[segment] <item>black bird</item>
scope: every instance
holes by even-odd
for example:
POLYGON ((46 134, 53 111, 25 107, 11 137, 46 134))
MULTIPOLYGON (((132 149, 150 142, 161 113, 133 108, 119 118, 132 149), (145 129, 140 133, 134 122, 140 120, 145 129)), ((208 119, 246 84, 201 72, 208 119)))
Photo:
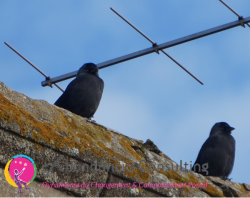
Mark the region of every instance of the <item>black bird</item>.
POLYGON ((192 170, 205 176, 217 176, 223 179, 227 179, 233 168, 235 156, 235 139, 231 135, 231 131, 235 129, 225 122, 221 122, 215 124, 212 128, 209 137, 203 145, 199 153, 195 163, 192 170))
POLYGON ((76 78, 72 81, 70 83, 67 87, 65 91, 54 104, 60 107, 66 109, 76 114, 89 119, 94 115, 99 105, 102 95, 104 87, 104 83, 102 79, 98 76, 98 68, 95 64, 91 63, 86 63, 78 70, 76 78))

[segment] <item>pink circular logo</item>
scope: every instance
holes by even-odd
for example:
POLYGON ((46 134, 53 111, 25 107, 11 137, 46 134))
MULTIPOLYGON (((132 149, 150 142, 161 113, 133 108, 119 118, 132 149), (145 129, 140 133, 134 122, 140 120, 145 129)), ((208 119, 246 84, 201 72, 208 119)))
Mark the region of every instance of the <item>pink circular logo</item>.
POLYGON ((20 193, 24 193, 22 191, 22 187, 25 187, 26 190, 30 189, 26 186, 28 185, 34 180, 37 171, 36 166, 33 160, 29 157, 25 155, 17 155, 13 157, 12 157, 6 165, 5 167, 5 171, 4 171, 6 179, 8 182, 10 184, 15 187, 18 187, 20 191, 20 193))
POLYGON ((16 157, 18 158, 14 158, 14 159, 10 164, 9 169, 9 173, 12 179, 15 180, 15 175, 16 173, 20 173, 23 169, 23 173, 18 178, 27 183, 30 182, 34 175, 35 170, 33 165, 28 159, 21 157, 16 157))

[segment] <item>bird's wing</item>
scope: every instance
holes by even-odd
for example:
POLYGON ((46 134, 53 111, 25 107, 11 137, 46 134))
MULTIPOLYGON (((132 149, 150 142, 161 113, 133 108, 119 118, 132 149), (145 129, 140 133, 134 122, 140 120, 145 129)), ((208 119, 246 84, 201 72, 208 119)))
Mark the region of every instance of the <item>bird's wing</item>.
POLYGON ((223 176, 227 178, 232 171, 234 163, 235 155, 235 141, 233 137, 231 136, 230 136, 228 141, 230 142, 230 147, 227 149, 229 154, 228 161, 227 159, 226 165, 224 171, 225 174, 223 176))
POLYGON ((89 74, 82 74, 82 75, 74 79, 68 86, 65 91, 61 96, 55 103, 55 105, 68 110, 78 115, 89 118, 93 116, 98 107, 102 94, 104 85, 103 81, 99 77, 89 74))
POLYGON ((222 137, 218 135, 213 135, 209 137, 203 145, 198 155, 197 159, 195 163, 200 164, 201 168, 203 166, 201 165, 208 163, 208 169, 209 175, 217 176, 217 174, 221 172, 221 167, 224 167, 228 160, 229 156, 227 152, 223 149, 221 147, 221 142, 223 142, 222 137))
POLYGON ((83 74, 79 77, 74 79, 74 80, 70 82, 65 91, 59 98, 55 103, 55 105, 69 110, 82 104, 87 96, 88 98, 87 91, 85 91, 91 87, 88 84, 89 76, 84 74, 83 74), (79 98, 80 96, 81 98, 81 100, 75 100, 79 98), (78 101, 80 102, 77 102, 78 101))

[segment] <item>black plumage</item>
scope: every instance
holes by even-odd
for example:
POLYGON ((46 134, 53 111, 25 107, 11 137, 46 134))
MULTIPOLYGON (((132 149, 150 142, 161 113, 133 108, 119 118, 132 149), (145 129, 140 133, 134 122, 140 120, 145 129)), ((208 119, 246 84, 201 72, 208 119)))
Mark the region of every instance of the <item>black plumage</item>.
POLYGON ((103 80, 99 77, 98 72, 98 68, 95 64, 91 63, 85 63, 79 70, 75 79, 69 83, 65 91, 54 104, 60 107, 66 109, 76 114, 89 119, 94 115, 99 105, 102 96, 104 85, 103 80))
POLYGON ((224 122, 219 122, 221 123, 216 123, 212 128, 209 136, 205 143, 203 145, 199 153, 195 163, 192 170, 205 176, 217 176, 222 178, 223 179, 228 179, 229 174, 231 173, 233 168, 235 156, 235 140, 231 134, 231 131, 235 129, 224 122), (202 171, 202 165, 206 164, 207 162, 208 164, 207 173, 206 170, 202 171), (195 164, 199 164, 201 168, 199 171, 199 168, 195 164), (195 170, 194 169, 195 166, 195 170))

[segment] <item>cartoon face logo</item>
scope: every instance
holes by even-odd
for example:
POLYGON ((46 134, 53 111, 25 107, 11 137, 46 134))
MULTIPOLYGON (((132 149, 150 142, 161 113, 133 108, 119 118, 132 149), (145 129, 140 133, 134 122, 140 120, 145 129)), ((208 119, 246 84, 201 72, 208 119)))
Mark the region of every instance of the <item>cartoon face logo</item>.
POLYGON ((37 170, 34 161, 29 157, 25 155, 17 155, 13 157, 12 157, 10 161, 6 164, 4 174, 5 172, 6 181, 7 179, 8 183, 15 187, 18 187, 20 191, 20 193, 24 193, 21 190, 23 186, 26 189, 30 189, 26 187, 33 181, 36 175, 37 170))

